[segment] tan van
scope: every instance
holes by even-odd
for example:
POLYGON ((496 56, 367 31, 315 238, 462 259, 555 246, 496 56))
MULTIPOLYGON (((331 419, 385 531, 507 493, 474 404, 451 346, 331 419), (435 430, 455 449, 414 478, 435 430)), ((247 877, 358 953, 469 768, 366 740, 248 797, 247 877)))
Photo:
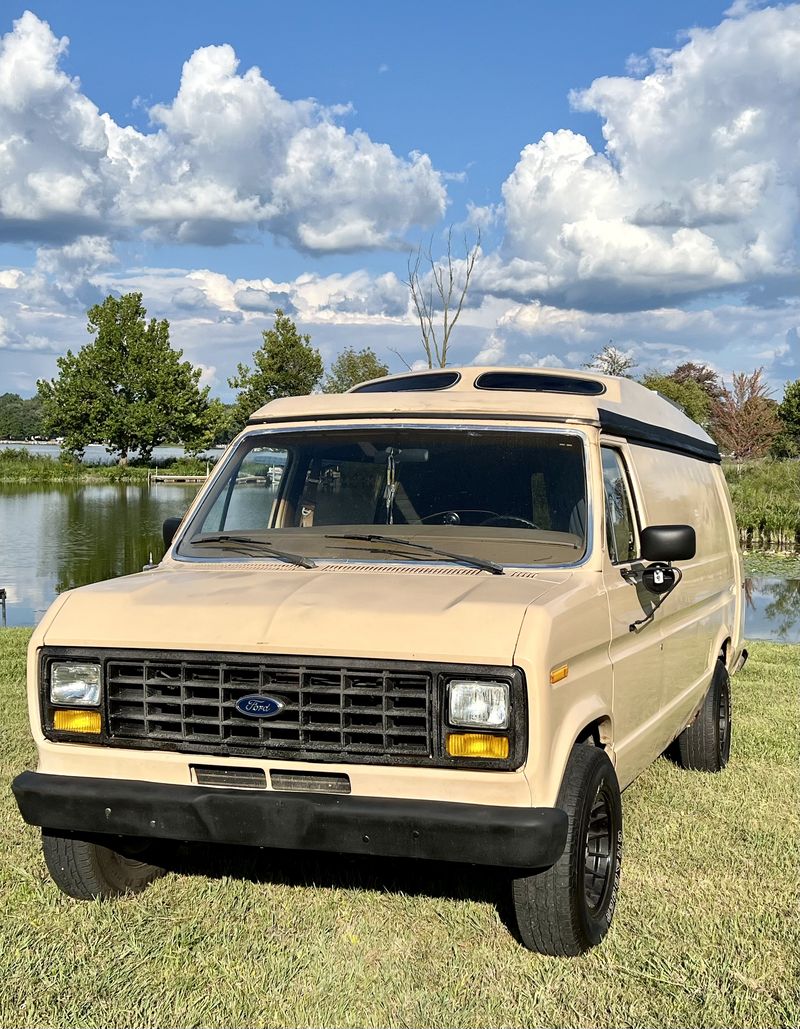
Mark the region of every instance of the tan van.
POLYGON ((742 573, 734 518, 714 442, 672 404, 633 381, 578 372, 470 367, 396 376, 361 384, 349 393, 276 400, 257 412, 229 449, 183 519, 166 523, 167 555, 153 570, 65 592, 53 604, 31 640, 28 669, 30 717, 39 752, 38 771, 20 774, 13 789, 25 820, 42 828, 45 860, 56 883, 73 898, 107 896, 139 889, 159 874, 152 841, 198 841, 479 863, 508 880, 523 942, 535 951, 577 955, 602 939, 612 919, 623 851, 620 792, 669 746, 683 767, 718 772, 728 761, 731 729, 729 675, 744 663, 742 573))

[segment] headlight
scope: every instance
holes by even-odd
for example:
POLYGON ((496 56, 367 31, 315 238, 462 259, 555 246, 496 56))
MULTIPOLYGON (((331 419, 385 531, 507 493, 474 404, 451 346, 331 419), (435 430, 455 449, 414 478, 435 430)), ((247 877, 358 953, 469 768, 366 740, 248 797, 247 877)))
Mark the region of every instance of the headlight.
POLYGON ((50 699, 53 704, 87 707, 98 706, 100 702, 101 676, 101 669, 99 664, 84 662, 53 662, 50 667, 50 699))
POLYGON ((449 696, 448 721, 453 726, 479 727, 495 729, 507 729, 509 722, 509 684, 489 681, 450 681, 448 690, 449 696))

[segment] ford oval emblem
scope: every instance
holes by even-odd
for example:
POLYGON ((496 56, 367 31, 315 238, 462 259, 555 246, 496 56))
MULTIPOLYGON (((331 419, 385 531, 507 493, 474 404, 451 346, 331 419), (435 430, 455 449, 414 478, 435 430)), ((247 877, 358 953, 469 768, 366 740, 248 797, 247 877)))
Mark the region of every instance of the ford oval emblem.
POLYGON ((236 710, 246 716, 257 718, 271 718, 276 716, 285 708, 285 703, 276 697, 265 695, 248 695, 237 700, 235 704, 236 710))

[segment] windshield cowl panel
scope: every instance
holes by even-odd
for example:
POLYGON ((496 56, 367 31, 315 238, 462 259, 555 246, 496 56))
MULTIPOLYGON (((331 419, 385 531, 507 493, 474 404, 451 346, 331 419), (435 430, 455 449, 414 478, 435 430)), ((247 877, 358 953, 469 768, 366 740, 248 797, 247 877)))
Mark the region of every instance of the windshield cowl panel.
POLYGON ((270 560, 293 562, 301 573, 316 561, 373 561, 459 564, 490 574, 502 574, 505 566, 571 566, 587 557, 588 523, 585 438, 576 430, 479 427, 364 427, 311 427, 250 433, 242 438, 206 491, 177 543, 174 554, 178 560, 270 560))

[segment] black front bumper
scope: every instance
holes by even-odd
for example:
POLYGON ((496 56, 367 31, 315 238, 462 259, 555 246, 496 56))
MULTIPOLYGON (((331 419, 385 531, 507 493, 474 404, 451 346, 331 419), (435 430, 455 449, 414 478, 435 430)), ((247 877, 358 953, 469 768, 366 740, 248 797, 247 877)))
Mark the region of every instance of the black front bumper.
POLYGON ((23 772, 11 786, 26 823, 76 835, 130 836, 160 839, 441 860, 523 868, 547 868, 556 862, 564 850, 568 816, 561 809, 504 807, 443 802, 236 789, 56 775, 23 772))

